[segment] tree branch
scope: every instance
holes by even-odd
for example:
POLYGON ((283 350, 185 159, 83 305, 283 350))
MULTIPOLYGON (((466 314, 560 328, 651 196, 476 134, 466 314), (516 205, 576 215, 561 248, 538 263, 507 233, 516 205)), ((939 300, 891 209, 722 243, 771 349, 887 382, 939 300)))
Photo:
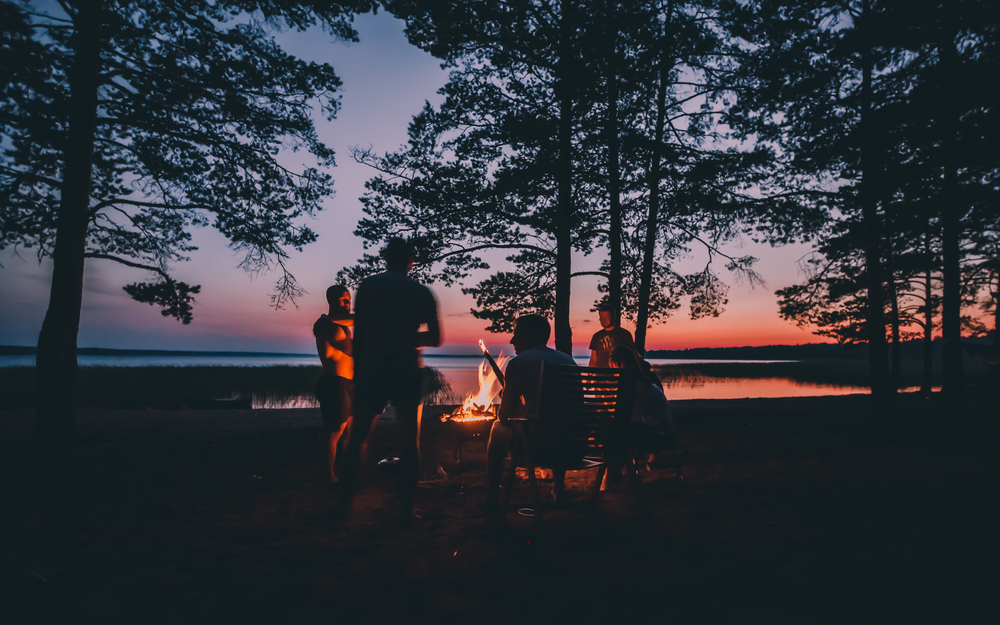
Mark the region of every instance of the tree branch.
POLYGON ((485 244, 451 251, 430 259, 423 263, 427 265, 444 259, 444 258, 466 254, 476 251, 487 249, 523 249, 536 251, 551 257, 555 257, 555 252, 536 246, 520 244, 485 244))
POLYGON ((170 276, 161 268, 141 264, 108 254, 88 252, 84 254, 85 258, 90 258, 111 260, 129 267, 146 270, 157 273, 166 280, 171 280, 170 276))

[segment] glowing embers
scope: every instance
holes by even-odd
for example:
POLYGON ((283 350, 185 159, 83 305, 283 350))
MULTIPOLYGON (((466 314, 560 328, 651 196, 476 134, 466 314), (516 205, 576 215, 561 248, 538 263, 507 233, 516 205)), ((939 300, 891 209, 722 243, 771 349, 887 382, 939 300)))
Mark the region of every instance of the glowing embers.
MULTIPOLYGON (((470 393, 466 398, 463 404, 452 412, 441 417, 442 421, 464 422, 491 421, 495 419, 499 410, 499 398, 501 386, 492 367, 485 358, 478 366, 479 388, 478 393, 470 393)), ((510 358, 501 353, 496 360, 497 365, 501 369, 510 358)))

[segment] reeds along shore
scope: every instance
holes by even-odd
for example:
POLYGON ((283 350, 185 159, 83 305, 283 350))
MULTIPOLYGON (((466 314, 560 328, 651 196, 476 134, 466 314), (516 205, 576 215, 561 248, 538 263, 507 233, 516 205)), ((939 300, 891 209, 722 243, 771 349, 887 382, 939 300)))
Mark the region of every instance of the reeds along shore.
MULTIPOLYGON (((321 369, 317 366, 228 367, 224 366, 80 367, 76 403, 82 408, 153 409, 182 409, 185 397, 254 399, 261 404, 276 405, 290 399, 312 397, 321 369)), ((746 363, 722 362, 656 366, 656 372, 664 380, 704 377, 737 379, 784 378, 807 383, 865 387, 868 383, 867 363, 862 361, 816 361, 746 363)), ((26 408, 35 406, 35 367, 2 367, 0 371, 0 408, 26 408)), ((427 366, 424 394, 427 404, 454 403, 458 400, 441 371, 427 366)), ((920 386, 922 362, 904 360, 900 378, 900 388, 920 386)), ((979 358, 967 359, 965 372, 969 384, 975 385, 986 379, 990 372, 979 358)), ((936 368, 934 384, 940 385, 940 371, 936 368)))
MULTIPOLYGON (((264 404, 302 397, 312 398, 316 383, 322 371, 319 366, 228 367, 224 366, 79 367, 77 391, 77 405, 82 408, 151 409, 184 409, 184 397, 254 399, 264 404)), ((25 408, 35 406, 35 367, 7 367, 0 370, 3 383, 0 387, 0 408, 25 408)), ((424 398, 429 403, 446 403, 452 399, 450 386, 438 370, 425 366, 424 398)))

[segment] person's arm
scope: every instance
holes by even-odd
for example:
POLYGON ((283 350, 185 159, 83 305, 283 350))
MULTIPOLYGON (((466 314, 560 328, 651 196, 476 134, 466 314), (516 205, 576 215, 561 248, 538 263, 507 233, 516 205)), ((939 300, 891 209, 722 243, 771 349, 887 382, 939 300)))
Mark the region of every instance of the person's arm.
POLYGON ((589 347, 591 351, 591 356, 589 362, 589 367, 595 367, 597 360, 597 355, 600 344, 598 336, 601 332, 596 332, 592 337, 589 347))
POLYGON ((341 316, 330 316, 329 318, 339 325, 347 327, 351 327, 354 325, 354 321, 355 315, 352 313, 346 313, 341 316))
POLYGON ((502 393, 500 409, 498 413, 498 418, 500 422, 506 424, 508 419, 516 417, 522 404, 521 399, 520 377, 517 370, 517 365, 513 360, 508 363, 505 375, 505 385, 502 393))
POLYGON ((417 337, 417 347, 438 347, 442 342, 442 335, 438 318, 436 301, 428 289, 429 304, 428 302, 429 313, 426 318, 428 330, 418 332, 417 337))
POLYGON ((363 320, 361 324, 355 323, 353 334, 353 357, 355 361, 364 361, 365 357, 364 350, 366 346, 366 337, 363 335, 366 329, 364 321, 367 307, 367 290, 362 283, 358 288, 355 295, 354 308, 354 318, 363 320))

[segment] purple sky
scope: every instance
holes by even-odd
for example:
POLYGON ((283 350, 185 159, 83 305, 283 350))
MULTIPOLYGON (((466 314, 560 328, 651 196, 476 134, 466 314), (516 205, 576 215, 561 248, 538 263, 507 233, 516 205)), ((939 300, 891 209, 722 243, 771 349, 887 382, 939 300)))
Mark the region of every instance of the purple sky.
MULTIPOLYGON (((178 279, 202 286, 190 326, 161 316, 158 309, 134 302, 120 289, 125 283, 151 279, 146 273, 95 259, 87 263, 79 345, 121 348, 304 352, 312 351, 311 324, 326 309, 323 295, 341 267, 353 263, 362 253, 361 241, 351 234, 362 212, 359 198, 372 171, 351 161, 347 146, 372 144, 378 152, 393 151, 406 141, 406 126, 425 101, 440 102, 437 92, 447 78, 436 59, 410 45, 403 36, 403 23, 382 12, 355 20, 362 42, 349 45, 335 41, 318 29, 305 33, 285 32, 277 38, 288 51, 306 59, 331 63, 344 82, 342 109, 333 123, 319 123, 320 137, 338 152, 338 166, 333 172, 337 192, 311 225, 320 237, 301 254, 293 252, 288 266, 308 292, 297 309, 275 311, 268 306, 274 274, 250 277, 236 266, 240 258, 226 246, 226 238, 211 229, 196 230, 193 238, 200 249, 187 261, 171 268, 178 279)), ((747 241, 729 248, 740 255, 751 254, 761 259, 758 268, 767 285, 755 289, 735 284, 731 276, 721 275, 732 286, 726 311, 720 318, 689 321, 683 307, 676 316, 650 330, 648 348, 814 343, 820 339, 778 318, 775 290, 803 280, 796 262, 809 250, 801 245, 774 249, 747 241)), ((9 249, 0 252, 0 345, 35 345, 48 300, 50 262, 39 263, 26 249, 19 258, 9 249)), ((459 290, 431 286, 439 301, 446 342, 439 353, 473 353, 479 337, 490 343, 505 343, 508 337, 488 335, 469 311, 474 302, 459 290)), ((598 277, 574 278, 571 320, 577 351, 584 351, 592 333, 597 330, 596 315, 589 312, 597 293, 598 277)), ((594 270, 600 265, 603 254, 574 258, 574 271, 594 270)), ((705 263, 702 256, 690 259, 688 270, 705 263)), ((493 269, 502 268, 504 254, 497 254, 493 269)), ((300 156, 289 153, 286 157, 291 164, 300 156)))

